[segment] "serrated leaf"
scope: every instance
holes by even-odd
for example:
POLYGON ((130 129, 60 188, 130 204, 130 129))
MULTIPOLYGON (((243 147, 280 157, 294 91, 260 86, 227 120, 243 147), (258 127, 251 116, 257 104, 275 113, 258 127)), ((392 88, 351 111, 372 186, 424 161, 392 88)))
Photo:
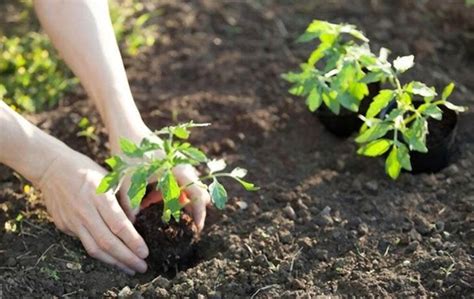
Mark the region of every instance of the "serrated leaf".
POLYGON ((445 103, 444 101, 444 106, 449 109, 457 112, 465 112, 467 109, 464 107, 456 105, 446 101, 445 103))
POLYGON ((244 178, 247 174, 247 170, 243 168, 237 167, 231 171, 230 175, 235 178, 240 178, 240 179, 244 178))
POLYGON ((418 111, 424 115, 431 117, 435 119, 440 120, 442 119, 442 111, 437 105, 430 103, 421 104, 419 108, 418 106, 418 111))
POLYGON ((366 130, 358 136, 355 140, 358 143, 364 143, 372 141, 381 137, 385 135, 388 131, 392 129, 392 128, 393 127, 388 124, 384 123, 376 123, 371 127, 366 130))
POLYGON ((402 73, 411 68, 414 66, 414 57, 413 55, 409 55, 409 56, 398 57, 393 61, 393 65, 396 70, 401 73, 402 73))
POLYGON ((147 181, 148 177, 148 169, 143 166, 135 170, 135 171, 132 175, 131 180, 131 184, 127 194, 130 200, 131 206, 133 209, 139 206, 146 192, 147 181))
POLYGON ((187 147, 189 148, 182 149, 181 151, 183 154, 196 161, 202 163, 207 161, 207 157, 203 152, 196 148, 192 147, 187 147))
POLYGON ((168 221, 164 223, 168 223, 171 219, 172 216, 176 222, 180 221, 181 212, 183 207, 179 201, 179 197, 168 201, 164 201, 164 211, 166 211, 166 215, 165 212, 162 216, 162 219, 168 221))
POLYGON ((119 143, 121 151, 127 156, 132 157, 142 157, 143 155, 143 153, 138 149, 137 145, 130 140, 129 140, 125 138, 120 138, 119 143))
POLYGON ((349 87, 349 93, 353 96, 360 102, 363 98, 369 94, 369 90, 367 84, 363 83, 353 82, 349 87))
POLYGON ((393 99, 395 95, 394 91, 390 90, 381 90, 378 95, 374 97, 373 101, 370 105, 367 111, 366 116, 367 118, 371 118, 379 114, 381 110, 387 106, 393 99))
POLYGON ((323 100, 325 104, 334 114, 338 115, 340 111, 340 105, 338 101, 332 95, 327 93, 323 93, 322 96, 323 100))
POLYGON ((417 95, 419 95, 423 97, 432 97, 437 95, 436 91, 432 88, 421 82, 417 81, 413 81, 408 84, 408 85, 406 89, 407 91, 417 95))
POLYGON ((220 209, 224 209, 228 199, 226 190, 225 189, 217 180, 215 177, 213 181, 209 186, 209 188, 211 199, 211 200, 216 208, 220 209))
POLYGON ((359 101, 353 96, 349 93, 348 92, 344 92, 339 95, 338 96, 339 103, 344 107, 349 110, 355 112, 357 112, 359 104, 359 101))
POLYGON ((322 99, 320 93, 317 88, 313 88, 310 93, 308 97, 306 102, 310 111, 313 112, 317 110, 320 106, 322 102, 322 99))
POLYGON ((104 176, 96 189, 96 193, 98 194, 102 194, 107 192, 107 191, 115 189, 118 185, 120 181, 120 178, 119 173, 115 172, 111 172, 104 176))
POLYGON ((170 170, 166 170, 159 182, 158 187, 162 194, 164 202, 167 202, 179 198, 181 191, 179 186, 173 174, 170 170))
POLYGON ((144 153, 150 151, 162 149, 162 147, 159 143, 153 142, 146 138, 143 138, 141 142, 139 148, 140 151, 144 153))
POLYGON ((366 156, 373 157, 381 155, 385 153, 390 147, 392 143, 392 141, 387 139, 379 139, 371 142, 361 147, 357 152, 359 154, 366 156))
POLYGON ((122 167, 125 163, 120 157, 115 155, 105 160, 105 162, 112 170, 116 170, 122 167))
POLYGON ((260 189, 260 187, 255 186, 255 184, 243 180, 238 178, 234 178, 244 187, 245 190, 250 191, 256 191, 260 189))
POLYGON ((175 136, 181 139, 188 139, 190 135, 190 134, 189 130, 185 127, 177 126, 179 127, 174 128, 173 133, 175 136))
POLYGON ((451 94, 454 89, 455 86, 453 82, 449 83, 443 90, 442 95, 442 100, 445 101, 451 94))
POLYGON ((384 74, 381 72, 370 72, 366 74, 359 82, 368 84, 370 83, 379 82, 384 78, 384 74))
POLYGON ((412 170, 412 166, 411 165, 409 151, 407 147, 404 144, 400 143, 398 149, 397 154, 397 158, 402 168, 406 170, 410 171, 412 170))
POLYGON ((428 150, 426 146, 426 135, 428 131, 426 119, 422 118, 416 118, 413 122, 411 126, 404 133, 403 131, 403 136, 405 140, 408 144, 411 150, 417 151, 419 152, 426 153, 428 150))
POLYGON ((222 159, 216 160, 218 159, 214 159, 207 162, 207 165, 211 174, 222 170, 226 168, 226 164, 224 160, 222 159))
POLYGON ((401 165, 398 160, 398 151, 396 146, 393 146, 393 147, 388 156, 386 160, 385 167, 386 173, 393 179, 397 179, 400 173, 401 169, 401 165))

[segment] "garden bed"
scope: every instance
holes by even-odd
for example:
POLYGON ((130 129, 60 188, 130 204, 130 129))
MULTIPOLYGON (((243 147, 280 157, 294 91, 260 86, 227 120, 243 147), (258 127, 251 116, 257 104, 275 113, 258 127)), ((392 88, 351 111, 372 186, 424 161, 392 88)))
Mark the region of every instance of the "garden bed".
MULTIPOLYGON (((438 1, 430 1, 425 5, 412 1, 312 1, 246 1, 245 2, 197 1, 161 1, 162 15, 157 19, 159 36, 155 45, 149 52, 125 62, 136 101, 147 124, 155 129, 180 121, 212 122, 210 129, 194 131, 192 140, 213 156, 224 156, 230 163, 251 169, 250 177, 263 189, 255 193, 247 193, 237 186, 229 186, 230 203, 224 213, 211 211, 193 262, 161 274, 153 271, 132 277, 87 257, 79 241, 58 232, 47 219, 38 191, 24 190, 24 182, 4 167, 0 168, 0 222, 7 224, 0 230, 0 291, 5 297, 44 296, 95 296, 141 295, 148 297, 191 296, 204 295, 215 298, 249 297, 255 294, 263 298, 304 295, 409 296, 473 297, 474 201, 474 75, 474 62, 461 38, 470 27, 445 23, 446 14, 466 10, 462 1, 441 11, 433 9, 438 1), (451 166, 436 174, 402 174, 395 183, 384 174, 382 162, 355 156, 356 144, 333 137, 308 111, 303 100, 287 95, 287 85, 279 76, 307 56, 309 50, 293 43, 312 18, 357 24, 376 45, 385 45, 401 56, 415 52, 418 58, 417 67, 407 75, 414 76, 439 87, 453 79, 458 87, 451 100, 470 108, 459 120, 457 147, 451 166), (14 220, 20 213, 24 219, 14 220)), ((94 109, 81 90, 77 90, 54 110, 29 116, 30 120, 76 149, 101 162, 107 155, 105 132, 94 109), (98 143, 77 137, 77 121, 84 115, 100 128, 98 143)))

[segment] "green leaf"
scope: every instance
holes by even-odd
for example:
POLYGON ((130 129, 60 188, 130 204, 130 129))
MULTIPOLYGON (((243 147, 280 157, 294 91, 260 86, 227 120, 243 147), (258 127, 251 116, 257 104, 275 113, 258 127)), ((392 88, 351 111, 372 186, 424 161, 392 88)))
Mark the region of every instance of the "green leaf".
POLYGON ((369 94, 369 90, 367 85, 368 84, 355 82, 350 85, 348 91, 349 89, 350 94, 355 97, 358 101, 360 101, 366 96, 369 94))
POLYGON ((388 131, 392 129, 392 126, 388 124, 380 122, 375 124, 360 134, 355 140, 358 143, 364 143, 372 141, 381 137, 385 135, 388 131))
POLYGON ((385 153, 390 147, 392 143, 392 141, 387 139, 379 139, 371 142, 361 147, 357 152, 359 154, 366 156, 373 157, 381 155, 385 153))
POLYGON ((193 147, 189 147, 189 148, 182 149, 181 152, 188 157, 200 163, 206 162, 208 160, 206 156, 203 152, 198 149, 193 147))
POLYGON ((442 100, 445 101, 451 94, 454 89, 455 85, 452 82, 448 84, 444 89, 442 93, 442 100))
POLYGON ((171 170, 167 170, 163 175, 158 185, 158 189, 161 191, 163 198, 164 202, 167 202, 175 199, 179 199, 179 198, 181 191, 179 186, 171 170))
POLYGON ((399 142, 397 154, 397 158, 403 169, 410 171, 412 170, 412 166, 411 165, 409 151, 407 147, 404 144, 400 143, 399 142))
POLYGON ((125 163, 120 157, 115 155, 105 160, 105 162, 112 170, 116 170, 122 167, 125 163))
POLYGON ((338 95, 338 99, 340 104, 347 109, 354 112, 357 112, 359 107, 359 101, 353 96, 349 93, 348 92, 344 92, 344 93, 338 95))
POLYGON ((181 211, 183 207, 179 201, 179 197, 174 199, 164 202, 164 211, 166 211, 166 215, 165 212, 162 216, 162 219, 168 221, 164 223, 168 223, 172 215, 176 222, 180 222, 181 211))
POLYGON ((407 85, 406 90, 411 93, 422 96, 423 97, 432 97, 437 95, 437 94, 434 88, 429 87, 425 84, 421 82, 417 81, 412 81, 407 85))
POLYGON ((418 111, 424 115, 431 117, 435 119, 440 120, 442 119, 442 111, 437 105, 430 103, 427 103, 423 104, 418 107, 418 111))
POLYGON ((403 132, 403 136, 405 140, 408 144, 410 148, 410 150, 414 150, 420 152, 426 153, 428 150, 426 146, 426 135, 428 131, 427 122, 424 118, 418 117, 413 122, 410 128, 403 132))
POLYGON ((129 196, 132 209, 133 208, 137 208, 140 204, 146 192, 147 181, 148 177, 148 170, 145 166, 141 166, 136 169, 131 178, 131 184, 127 194, 129 196))
POLYGON ((150 151, 162 149, 162 147, 159 143, 153 142, 146 138, 145 138, 141 141, 139 149, 143 153, 150 151))
POLYGON ((368 84, 370 83, 379 82, 384 78, 384 74, 381 72, 370 72, 364 76, 359 82, 368 84))
POLYGON ((386 173, 393 179, 397 179, 400 173, 401 169, 401 165, 399 161, 398 160, 398 151, 396 146, 393 146, 393 147, 388 156, 386 160, 385 167, 386 173))
POLYGON ((467 109, 464 107, 456 105, 446 101, 445 103, 444 101, 444 106, 449 109, 457 112, 465 112, 467 109))
POLYGON ((216 208, 221 209, 221 210, 225 208, 225 205, 228 199, 226 190, 225 189, 217 180, 215 177, 213 181, 209 186, 209 188, 211 199, 216 208))
MULTIPOLYGON (((332 96, 334 95, 330 93, 323 93, 322 96, 323 100, 326 105, 334 114, 338 115, 340 111, 340 105, 336 98, 332 96)), ((337 96, 337 93, 336 94, 337 96)))
POLYGON ((374 97, 373 101, 370 105, 366 114, 366 118, 371 118, 379 114, 381 110, 387 106, 393 99, 396 93, 392 90, 384 89, 386 90, 381 90, 378 95, 374 97))
POLYGON ((120 138, 119 143, 121 150, 126 156, 133 157, 141 157, 144 155, 143 154, 138 148, 135 143, 132 142, 132 141, 125 138, 120 138))
POLYGON ((189 130, 185 127, 177 126, 179 127, 174 128, 173 133, 175 136, 181 139, 188 139, 190 134, 189 130))
POLYGON ((310 111, 313 112, 317 110, 320 106, 322 102, 321 94, 320 93, 317 88, 313 88, 310 93, 308 97, 306 102, 308 106, 310 111))
POLYGON ((255 186, 255 184, 248 182, 236 177, 233 178, 235 179, 243 186, 245 190, 250 191, 256 191, 260 189, 260 187, 255 186))
POLYGON ((120 181, 120 178, 119 173, 115 172, 111 172, 104 176, 96 189, 96 194, 101 194, 105 193, 110 190, 115 189, 118 185, 120 181))
POLYGON ((398 57, 393 61, 393 65, 396 70, 401 73, 402 73, 411 68, 414 66, 414 57, 413 55, 409 55, 409 56, 398 57))

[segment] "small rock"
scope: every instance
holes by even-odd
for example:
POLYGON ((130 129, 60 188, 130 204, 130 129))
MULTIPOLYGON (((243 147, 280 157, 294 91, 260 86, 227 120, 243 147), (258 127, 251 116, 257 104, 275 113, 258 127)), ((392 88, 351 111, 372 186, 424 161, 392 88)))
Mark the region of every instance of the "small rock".
POLYGON ((378 185, 377 181, 371 180, 373 181, 368 181, 365 185, 365 186, 368 190, 374 192, 372 193, 377 193, 378 189, 378 185))
POLYGON ((247 202, 243 201, 237 201, 236 204, 239 208, 241 210, 245 210, 249 207, 248 206, 247 202))
POLYGON ((303 210, 309 210, 308 206, 306 204, 305 205, 301 199, 298 199, 296 205, 297 203, 298 208, 302 209, 303 210))
POLYGON ((292 237, 291 233, 287 230, 282 230, 284 231, 281 231, 279 235, 280 235, 280 241, 285 244, 287 244, 291 243, 292 237))
POLYGON ((408 233, 408 236, 411 241, 415 240, 420 241, 422 240, 422 236, 421 235, 417 230, 413 229, 408 233))
POLYGON ((324 249, 316 249, 314 253, 315 253, 315 257, 319 260, 323 261, 327 261, 328 259, 328 251, 324 249))
POLYGON ((235 142, 232 139, 226 138, 221 142, 223 143, 223 147, 226 149, 231 150, 235 150, 236 146, 235 142))
POLYGON ((437 232, 441 232, 444 231, 445 227, 445 223, 442 221, 440 220, 435 223, 435 228, 437 232))
POLYGON ((294 220, 296 220, 297 216, 293 208, 289 205, 287 205, 283 210, 283 211, 288 218, 294 220))
POLYGON ((127 298, 132 296, 133 294, 133 293, 130 288, 131 287, 125 286, 118 294, 118 298, 127 298))
POLYGON ((454 164, 450 166, 446 169, 446 173, 450 176, 455 176, 459 173, 459 169, 457 165, 454 164))
POLYGON ((406 247, 405 252, 408 253, 412 253, 419 247, 419 243, 418 241, 414 241, 412 242, 406 247))
POLYGON ((17 263, 16 259, 13 257, 9 257, 7 260, 6 265, 9 267, 14 267, 17 263))
POLYGON ((358 180, 357 178, 353 180, 352 184, 352 188, 359 191, 360 190, 362 189, 362 185, 359 179, 358 180))
POLYGON ((169 297, 169 293, 166 289, 161 287, 157 287, 156 289, 155 287, 155 296, 158 298, 167 298, 169 297))
POLYGON ((153 281, 153 284, 157 286, 158 287, 164 288, 168 288, 170 285, 170 281, 166 278, 161 276, 157 276, 153 281))
POLYGON ((323 226, 332 225, 334 222, 330 214, 331 210, 332 209, 328 206, 326 206, 318 215, 316 218, 316 224, 323 226))
POLYGON ((414 219, 415 228, 420 234, 425 235, 429 234, 433 228, 433 225, 424 217, 418 214, 414 216, 413 221, 414 219))
POLYGON ((292 287, 298 289, 304 289, 306 285, 302 280, 298 279, 294 279, 292 282, 292 287))
POLYGON ((206 299, 206 296, 202 294, 198 294, 197 297, 197 299, 206 299))
POLYGON ((358 226, 358 232, 360 235, 364 235, 368 234, 369 230, 369 229, 366 223, 360 223, 358 226))
POLYGON ((208 293, 208 299, 221 299, 222 297, 222 296, 221 292, 217 291, 212 291, 208 293))
POLYGON ((436 238, 430 238, 430 243, 434 246, 436 250, 440 250, 444 249, 444 246, 442 241, 440 240, 442 239, 436 238))

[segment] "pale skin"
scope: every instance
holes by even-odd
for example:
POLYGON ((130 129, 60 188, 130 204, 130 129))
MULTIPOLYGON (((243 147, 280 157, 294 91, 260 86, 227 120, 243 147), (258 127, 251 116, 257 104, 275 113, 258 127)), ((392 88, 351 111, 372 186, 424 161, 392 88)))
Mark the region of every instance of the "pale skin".
MULTIPOLYGON (((103 195, 96 194, 96 188, 107 171, 85 155, 71 149, 65 144, 37 128, 7 106, 4 102, 0 101, 0 162, 9 166, 40 188, 48 210, 56 226, 65 233, 79 238, 89 255, 106 263, 114 265, 132 275, 136 272, 146 272, 147 266, 144 260, 150 253, 144 241, 134 228, 132 223, 138 210, 131 210, 126 192, 130 182, 126 179, 117 196, 110 192, 103 195)), ((134 102, 119 50, 112 27, 106 0, 34 0, 35 10, 43 28, 50 38, 60 55, 79 79, 98 110, 109 134, 111 154, 120 154, 118 141, 121 136, 138 142, 152 134, 152 130, 145 125, 134 102)), ((211 201, 207 190, 195 183, 185 189, 192 203, 187 209, 193 216, 199 230, 203 229, 206 213, 206 206, 211 201)), ((187 164, 173 169, 179 183, 183 186, 199 181, 196 170, 187 164)), ((159 195, 152 193, 147 200, 155 200, 159 195)), ((156 151, 156 155, 161 157, 162 152, 156 151)))

